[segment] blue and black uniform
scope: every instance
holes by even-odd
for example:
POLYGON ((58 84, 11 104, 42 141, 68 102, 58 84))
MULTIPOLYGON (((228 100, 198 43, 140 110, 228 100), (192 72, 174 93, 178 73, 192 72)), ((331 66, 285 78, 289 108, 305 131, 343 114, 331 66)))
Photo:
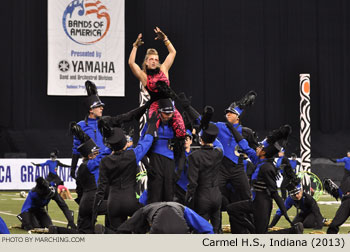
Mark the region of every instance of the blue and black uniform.
POLYGON ((248 156, 254 165, 256 165, 256 168, 252 176, 252 181, 254 192, 253 196, 252 211, 254 218, 254 225, 256 233, 267 233, 268 229, 269 222, 272 209, 272 199, 276 200, 275 201, 282 211, 283 215, 290 221, 282 199, 279 195, 277 189, 277 185, 276 180, 277 170, 273 163, 273 158, 262 158, 257 156, 256 151, 249 147, 248 142, 236 131, 238 130, 233 129, 234 136, 238 143, 240 147, 248 156))
MULTIPOLYGON (((184 166, 181 172, 179 180, 176 182, 174 194, 175 195, 174 200, 175 201, 179 203, 184 204, 185 202, 185 197, 187 189, 188 179, 188 156, 190 155, 191 151, 189 152, 185 151, 185 159, 184 166)), ((176 171, 180 168, 176 167, 176 171)))
POLYGON ((336 159, 337 164, 338 163, 342 163, 341 162, 345 163, 345 170, 348 172, 350 172, 350 157, 345 157, 341 159, 336 159))
POLYGON ((336 162, 339 163, 345 163, 345 165, 344 174, 342 180, 340 184, 340 194, 343 195, 343 192, 347 192, 346 191, 343 184, 344 184, 346 180, 350 177, 350 159, 349 157, 345 157, 341 159, 336 159, 336 162))
MULTIPOLYGON (((83 120, 77 123, 86 135, 88 135, 94 142, 99 148, 99 151, 104 153, 111 152, 109 148, 105 146, 101 132, 98 127, 98 119, 94 119, 87 117, 83 120)), ((76 178, 76 172, 77 174, 76 167, 77 163, 80 156, 80 152, 78 151, 78 147, 83 143, 75 136, 74 135, 73 140, 72 156, 71 171, 71 176, 75 178, 76 178)), ((78 197, 75 201, 79 202, 82 196, 83 191, 78 184, 76 190, 78 197)))
MULTIPOLYGON (((82 196, 79 203, 78 228, 79 233, 93 233, 92 218, 92 211, 96 192, 98 183, 99 173, 99 166, 101 159, 110 153, 110 149, 104 149, 108 152, 101 152, 97 155, 95 159, 85 159, 78 169, 76 182, 78 186, 83 192, 82 196)), ((106 214, 106 201, 103 201, 99 208, 98 214, 106 214)))
MULTIPOLYGON (((238 164, 238 156, 235 155, 235 149, 238 143, 236 141, 232 133, 227 125, 229 123, 220 122, 215 123, 219 130, 218 139, 223 146, 224 154, 220 168, 219 173, 219 186, 222 193, 225 194, 227 193, 226 184, 230 183, 238 195, 239 200, 245 200, 250 199, 251 196, 249 183, 247 175, 244 170, 243 164, 238 164)), ((238 124, 231 125, 242 135, 242 126, 238 124)))
POLYGON ((119 233, 132 233, 143 234, 147 233, 154 234, 185 234, 189 233, 208 234, 213 234, 213 228, 210 223, 188 207, 176 202, 155 202, 145 206, 136 211, 131 218, 130 218, 120 226, 117 231, 119 233))
POLYGON ((205 219, 211 222, 215 233, 219 233, 221 229, 221 224, 220 211, 222 199, 221 192, 219 188, 218 177, 220 167, 223 156, 223 151, 221 143, 217 140, 214 140, 213 147, 207 145, 201 146, 201 148, 191 153, 188 158, 188 182, 186 196, 186 202, 189 202, 188 199, 192 198, 191 205, 193 204, 193 209, 205 219))
MULTIPOLYGON (((148 196, 148 203, 158 202, 163 201, 173 201, 174 193, 174 178, 175 166, 174 153, 170 146, 170 142, 175 136, 174 132, 170 123, 165 124, 161 121, 158 128, 158 137, 153 144, 148 154, 150 162, 147 168, 147 174, 148 178, 147 182, 148 196)), ((142 132, 147 132, 148 124, 146 124, 142 132)))
POLYGON ((49 173, 47 177, 46 178, 47 181, 52 182, 53 182, 55 186, 62 185, 64 184, 60 177, 59 177, 57 173, 58 167, 71 167, 68 165, 66 165, 62 163, 58 160, 48 160, 44 163, 38 164, 33 164, 38 166, 40 166, 39 165, 43 167, 47 165, 49 168, 49 173))
POLYGON ((350 194, 346 194, 342 197, 341 202, 341 204, 338 209, 330 225, 327 230, 327 234, 337 234, 339 231, 340 226, 346 222, 350 215, 350 194))
MULTIPOLYGON (((320 210, 317 203, 314 198, 307 193, 303 192, 302 198, 300 200, 292 199, 291 196, 288 196, 284 203, 285 207, 287 211, 294 205, 297 209, 297 216, 293 219, 292 224, 295 224, 299 222, 303 223, 304 228, 322 229, 323 225, 323 221, 324 219, 321 214, 320 210)), ((271 228, 276 225, 282 215, 281 209, 278 209, 270 225, 271 228)))
POLYGON ((137 166, 139 162, 149 150, 153 141, 153 136, 147 133, 138 143, 136 147, 123 151, 118 151, 103 158, 100 163, 99 179, 96 194, 95 203, 102 202, 108 185, 109 187, 109 194, 107 204, 107 209, 111 230, 112 228, 115 232, 119 226, 141 206, 136 199, 136 180, 137 166))
MULTIPOLYGON (((94 119, 90 118, 87 117, 86 119, 81 121, 77 123, 81 128, 84 132, 86 134, 91 138, 100 149, 100 151, 107 152, 106 148, 108 149, 105 145, 103 141, 103 137, 98 127, 98 119, 94 119)), ((73 138, 72 158, 71 173, 72 177, 75 177, 76 170, 76 166, 80 155, 78 148, 82 143, 75 135, 73 138)))
POLYGON ((2 218, 0 216, 0 234, 10 234, 9 229, 8 229, 6 224, 2 218))
MULTIPOLYGON (((226 211, 226 206, 231 203, 238 201, 240 201, 239 194, 238 196, 235 192, 235 190, 232 186, 231 183, 227 183, 226 186, 226 191, 224 192, 222 192, 223 199, 222 206, 222 211, 226 211)), ((253 163, 246 159, 242 156, 242 161, 240 161, 238 162, 243 164, 245 173, 247 174, 248 180, 251 187, 251 178, 255 170, 255 166, 253 163)))
MULTIPOLYGON (((98 128, 98 119, 87 118, 86 120, 83 120, 77 123, 81 128, 84 132, 86 134, 91 138, 100 149, 101 150, 103 150, 108 147, 106 147, 103 141, 103 137, 99 129, 98 128)), ((73 142, 73 154, 80 154, 78 150, 77 150, 80 145, 81 145, 81 141, 76 137, 74 135, 73 142)))
POLYGON ((18 217, 22 222, 22 227, 27 230, 30 230, 34 228, 41 228, 45 227, 48 228, 52 223, 51 219, 47 212, 45 208, 49 203, 53 199, 57 204, 64 214, 67 220, 69 225, 74 226, 74 221, 72 211, 70 211, 67 205, 63 199, 62 199, 54 188, 52 188, 52 194, 49 195, 40 193, 36 188, 33 188, 28 194, 26 199, 21 209, 21 213, 18 217))
MULTIPOLYGON (((287 157, 283 156, 278 158, 276 164, 276 168, 280 169, 280 173, 282 174, 283 178, 280 186, 281 194, 283 199, 286 200, 287 196, 287 191, 286 187, 289 183, 290 182, 287 176, 283 173, 283 169, 284 165, 286 165, 290 164, 290 160, 287 157)), ((294 173, 295 171, 295 167, 297 166, 294 166, 294 173)))
POLYGON ((341 204, 338 209, 327 231, 328 234, 337 234, 339 231, 339 227, 343 224, 344 224, 350 215, 350 177, 348 177, 348 178, 344 180, 342 184, 343 188, 342 189, 344 194, 343 195, 341 200, 341 204))
POLYGON ((296 160, 292 159, 289 159, 290 166, 291 166, 295 174, 296 173, 297 173, 296 167, 301 164, 300 163, 300 162, 296 160))

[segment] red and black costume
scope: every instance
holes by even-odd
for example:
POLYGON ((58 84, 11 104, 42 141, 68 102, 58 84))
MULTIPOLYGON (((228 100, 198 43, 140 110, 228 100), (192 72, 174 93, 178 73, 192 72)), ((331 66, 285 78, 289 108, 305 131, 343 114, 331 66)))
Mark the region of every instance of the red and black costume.
MULTIPOLYGON (((170 83, 168 79, 163 72, 158 69, 160 68, 158 68, 154 70, 147 70, 147 84, 146 88, 149 93, 156 93, 158 92, 156 83, 159 81, 164 82, 170 87, 170 83)), ((186 130, 183 119, 181 115, 177 109, 175 109, 174 114, 172 120, 172 125, 171 125, 175 133, 176 137, 180 138, 184 138, 186 133, 186 130)), ((149 109, 149 118, 155 111, 158 115, 158 110, 159 106, 158 101, 152 103, 149 109)), ((160 121, 160 119, 157 124, 157 128, 158 128, 160 121)))

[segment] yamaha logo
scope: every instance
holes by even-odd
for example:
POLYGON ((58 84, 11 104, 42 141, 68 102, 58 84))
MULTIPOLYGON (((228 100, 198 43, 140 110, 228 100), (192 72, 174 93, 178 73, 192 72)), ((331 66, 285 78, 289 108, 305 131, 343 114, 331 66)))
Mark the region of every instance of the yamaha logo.
POLYGON ((61 60, 58 65, 59 70, 62 72, 67 72, 69 70, 70 66, 69 62, 65 60, 61 60))

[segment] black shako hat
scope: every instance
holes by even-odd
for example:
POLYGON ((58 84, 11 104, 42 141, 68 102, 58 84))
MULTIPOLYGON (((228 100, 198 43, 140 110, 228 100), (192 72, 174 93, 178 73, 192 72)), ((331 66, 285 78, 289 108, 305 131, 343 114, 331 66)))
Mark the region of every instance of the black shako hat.
POLYGON ((158 110, 160 112, 167 113, 171 113, 175 111, 174 105, 171 99, 169 98, 165 99, 160 99, 158 102, 159 107, 158 110))
POLYGON ((91 138, 90 139, 81 144, 77 149, 81 154, 84 157, 88 157, 88 155, 94 152, 99 149, 99 148, 91 138))
POLYGON ((96 108, 101 106, 105 106, 105 105, 100 99, 98 95, 92 95, 88 97, 87 98, 87 104, 90 110, 91 109, 96 108))
POLYGON ((300 183, 296 185, 292 184, 294 183, 290 183, 286 186, 286 190, 287 189, 290 196, 294 196, 299 193, 302 189, 302 185, 300 183))
POLYGON ((106 143, 110 146, 112 150, 117 151, 122 150, 125 146, 127 142, 126 136, 121 128, 114 128, 112 131, 112 135, 105 139, 106 143))
POLYGON ((269 133, 269 135, 260 143, 263 147, 263 149, 265 153, 266 158, 270 158, 272 157, 284 148, 285 148, 288 142, 288 138, 292 131, 292 129, 290 125, 286 125, 282 126, 278 129, 276 129, 269 133))
POLYGON ((105 105, 100 99, 98 95, 97 87, 96 86, 93 82, 89 81, 86 81, 85 84, 86 89, 88 96, 86 99, 86 103, 88 107, 88 109, 91 109, 96 108, 101 106, 105 106, 105 105))
POLYGON ((239 116, 240 116, 247 107, 251 107, 254 103, 257 96, 257 93, 254 91, 252 90, 250 91, 238 101, 234 102, 231 103, 229 107, 225 110, 225 114, 229 112, 236 114, 239 116))
POLYGON ((42 177, 38 177, 36 180, 36 186, 34 187, 34 191, 38 193, 39 197, 47 199, 52 198, 55 194, 55 189, 54 187, 50 187, 50 185, 48 181, 42 177))
POLYGON ((215 124, 211 123, 209 123, 207 128, 202 131, 201 139, 206 143, 213 143, 217 136, 219 132, 219 130, 215 124))
POLYGON ((238 115, 239 117, 243 111, 243 109, 242 109, 234 102, 235 103, 231 103, 229 107, 225 110, 225 114, 226 113, 230 112, 238 115))

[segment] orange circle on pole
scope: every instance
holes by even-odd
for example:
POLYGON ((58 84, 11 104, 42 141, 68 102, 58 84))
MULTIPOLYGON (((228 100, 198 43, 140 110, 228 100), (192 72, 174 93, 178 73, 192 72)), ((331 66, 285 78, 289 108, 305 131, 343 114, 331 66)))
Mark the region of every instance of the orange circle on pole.
POLYGON ((310 91, 310 86, 309 82, 305 82, 303 87, 304 91, 304 93, 309 93, 310 91))

